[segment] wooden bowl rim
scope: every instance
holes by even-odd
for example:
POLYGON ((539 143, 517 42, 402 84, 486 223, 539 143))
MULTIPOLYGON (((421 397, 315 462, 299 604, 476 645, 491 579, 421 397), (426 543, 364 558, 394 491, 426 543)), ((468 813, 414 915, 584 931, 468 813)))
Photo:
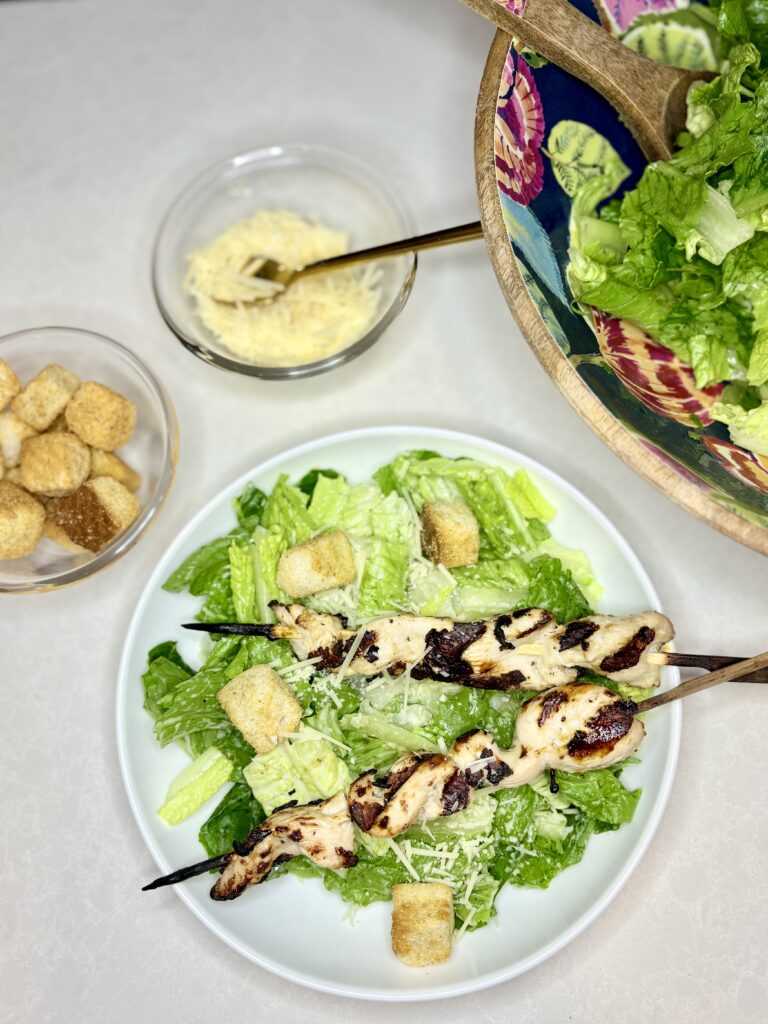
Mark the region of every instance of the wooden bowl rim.
POLYGON ((554 340, 529 293, 508 240, 498 192, 494 155, 494 127, 499 85, 504 64, 512 39, 502 31, 496 31, 483 72, 477 103, 474 132, 476 183, 480 213, 489 254, 500 286, 509 307, 524 337, 541 364, 573 407, 598 436, 637 473, 681 507, 721 533, 763 554, 768 556, 768 530, 725 508, 652 454, 602 403, 592 392, 554 340))

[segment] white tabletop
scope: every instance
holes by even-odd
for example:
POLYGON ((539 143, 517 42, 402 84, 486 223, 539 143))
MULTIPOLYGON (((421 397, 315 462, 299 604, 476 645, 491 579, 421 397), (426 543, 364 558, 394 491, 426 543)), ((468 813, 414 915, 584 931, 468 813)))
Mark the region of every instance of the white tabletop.
POLYGON ((377 4, 344 0, 275 4, 259 0, 60 0, 0 4, 1 332, 64 322, 112 335, 147 359, 170 389, 179 415, 182 454, 172 496, 155 527, 115 569, 60 594, 0 598, 2 841, 0 845, 0 1020, 12 1022, 281 1020, 435 1022, 763 1021, 768 1001, 766 968, 768 816, 764 800, 766 696, 758 687, 733 685, 692 698, 686 707, 680 768, 666 815, 644 862, 609 910, 562 954, 518 980, 471 997, 408 1007, 357 1004, 300 989, 253 966, 212 936, 170 892, 148 901, 138 886, 156 873, 129 811, 118 770, 114 729, 115 675, 126 623, 151 567, 193 511, 250 466, 294 443, 349 427, 394 423, 447 426, 505 442, 541 460, 580 487, 613 519, 645 562, 686 650, 751 654, 768 646, 768 576, 762 557, 709 530, 633 474, 579 419, 529 352, 504 303, 482 242, 424 257, 405 313, 370 353, 332 374, 292 384, 263 383, 218 372, 188 355, 162 324, 148 281, 150 249, 161 213, 187 178, 228 153, 273 142, 314 141, 346 149, 380 165, 408 200, 419 229, 430 230, 476 217, 472 140, 475 97, 493 30, 456 2, 389 0, 377 4))

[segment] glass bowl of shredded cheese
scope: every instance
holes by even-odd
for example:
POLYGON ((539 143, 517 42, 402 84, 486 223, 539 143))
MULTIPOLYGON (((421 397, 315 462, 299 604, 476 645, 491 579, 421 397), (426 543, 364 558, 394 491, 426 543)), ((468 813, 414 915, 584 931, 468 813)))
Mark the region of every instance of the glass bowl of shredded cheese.
POLYGON ((405 237, 413 233, 407 214, 376 170, 354 157, 318 145, 272 146, 240 154, 215 165, 192 182, 175 201, 163 221, 154 252, 153 281, 159 309, 170 328, 190 351, 211 364, 243 374, 272 379, 293 379, 324 372, 354 358, 372 345, 403 308, 413 285, 418 259, 412 254, 307 277, 282 290, 253 276, 264 257, 297 268, 332 256, 405 237))

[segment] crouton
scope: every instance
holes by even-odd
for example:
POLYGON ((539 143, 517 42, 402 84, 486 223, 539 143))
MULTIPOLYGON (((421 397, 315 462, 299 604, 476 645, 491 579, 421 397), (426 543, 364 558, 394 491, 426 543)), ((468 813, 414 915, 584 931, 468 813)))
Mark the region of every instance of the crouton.
POLYGON ((421 513, 423 550, 433 562, 452 568, 475 564, 479 555, 479 526, 471 510, 462 504, 446 503, 424 503, 421 513))
POLYGON ((451 955, 454 926, 453 892, 449 885, 442 883, 410 883, 393 885, 393 908, 391 932, 392 950, 401 961, 410 966, 422 967, 441 963, 447 960, 451 955))
POLYGON ((276 745, 281 735, 295 731, 302 717, 302 707, 289 687, 284 683, 273 669, 265 665, 257 665, 231 679, 217 694, 217 699, 234 725, 259 754, 266 753, 276 745))
POLYGON ((140 503, 123 485, 110 477, 105 476, 87 481, 69 496, 52 498, 47 504, 47 511, 56 524, 61 527, 72 542, 94 552, 99 551, 136 519, 140 511, 140 503))
POLYGON ((22 442, 20 460, 21 483, 29 492, 50 497, 59 497, 72 493, 88 478, 91 467, 90 449, 72 433, 45 433, 28 439, 22 442))
POLYGON ((49 515, 45 521, 42 536, 54 542, 68 552, 75 554, 92 554, 87 549, 73 542, 69 537, 62 527, 57 524, 49 515))
POLYGON ((4 360, 0 359, 0 410, 4 409, 8 402, 16 396, 21 390, 21 384, 17 376, 4 360))
POLYGON ((14 483, 16 486, 23 487, 20 468, 17 466, 4 470, 4 479, 9 482, 14 483))
POLYGON ((140 478, 138 474, 117 456, 112 453, 95 448, 91 450, 91 477, 108 476, 113 478, 120 482, 131 492, 135 492, 140 487, 140 478))
POLYGON ((64 413, 60 413, 47 429, 48 433, 70 432, 64 413))
POLYGON ((45 518, 45 510, 40 502, 16 485, 4 480, 0 484, 0 558, 6 559, 22 557, 31 553, 35 548, 42 534, 45 518))
POLYGON ((277 583, 282 590, 293 598, 302 598, 319 592, 353 583, 356 577, 354 553, 349 540, 344 532, 337 530, 320 535, 286 550, 280 557, 277 572, 277 583))
POLYGON ((65 416, 68 427, 86 443, 95 448, 107 451, 111 451, 124 445, 130 438, 134 430, 136 418, 136 406, 130 401, 104 385, 91 381, 83 384, 66 407, 65 416))
POLYGON ((73 372, 57 365, 47 365, 31 380, 12 401, 11 406, 12 410, 19 418, 39 432, 46 430, 63 411, 80 384, 78 376, 73 372))
POLYGON ((19 462, 22 442, 26 439, 35 436, 37 432, 34 428, 27 424, 11 411, 0 412, 0 452, 5 468, 9 469, 18 466, 19 462))

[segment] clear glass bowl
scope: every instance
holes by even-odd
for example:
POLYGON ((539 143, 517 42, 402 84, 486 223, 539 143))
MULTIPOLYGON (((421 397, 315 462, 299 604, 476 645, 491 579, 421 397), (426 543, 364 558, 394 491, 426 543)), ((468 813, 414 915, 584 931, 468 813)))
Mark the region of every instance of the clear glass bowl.
POLYGON ((322 360, 296 366, 262 366, 239 357, 223 346, 198 318, 193 300, 182 287, 190 253, 213 240, 226 228, 261 208, 290 209, 349 233, 351 250, 409 237, 413 232, 408 216, 376 169, 348 155, 318 145, 272 146, 240 154, 215 165, 188 185, 170 208, 160 228, 153 259, 153 284, 158 305, 166 322, 186 348, 208 363, 239 373, 270 379, 295 379, 324 372, 353 359, 371 346, 401 311, 411 291, 417 267, 415 254, 381 261, 381 298, 373 324, 359 340, 345 349, 322 360))
POLYGON ((98 553, 70 553, 44 537, 31 555, 16 559, 0 559, 0 592, 42 591, 64 586, 86 578, 111 564, 133 546, 159 512, 173 479, 177 455, 177 425, 172 405, 163 388, 141 360, 118 343, 98 334, 68 327, 43 327, 0 337, 0 358, 7 362, 24 384, 50 362, 75 371, 83 381, 94 380, 106 385, 133 401, 137 410, 136 428, 130 441, 117 453, 140 474, 141 482, 137 495, 142 507, 137 520, 98 553))

